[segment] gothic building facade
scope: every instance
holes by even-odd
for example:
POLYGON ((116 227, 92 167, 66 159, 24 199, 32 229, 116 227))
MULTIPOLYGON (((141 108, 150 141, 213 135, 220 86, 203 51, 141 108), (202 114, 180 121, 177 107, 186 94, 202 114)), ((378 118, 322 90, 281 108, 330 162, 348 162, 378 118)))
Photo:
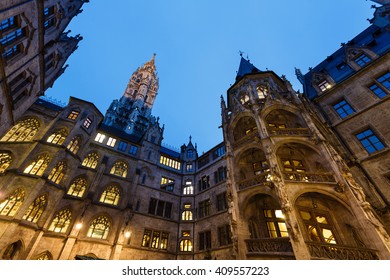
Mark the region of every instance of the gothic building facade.
POLYGON ((382 119, 389 113, 388 98, 390 94, 389 27, 389 5, 378 6, 371 26, 303 76, 297 69, 298 78, 304 85, 304 93, 295 92, 286 78, 271 71, 262 71, 242 57, 235 82, 221 99, 221 110, 224 141, 200 156, 191 138, 178 151, 162 146, 164 130, 158 119, 151 114, 159 86, 154 57, 134 71, 121 98, 113 101, 104 115, 91 103, 72 96, 65 108, 39 98, 16 118, 15 124, 0 135, 0 253, 1 259, 138 259, 166 259, 170 260, 219 259, 390 259, 389 214, 389 175, 388 148, 390 144, 389 126, 382 119))
POLYGON ((54 82, 66 70, 65 62, 74 51, 82 38, 78 35, 71 38, 65 30, 72 18, 81 12, 81 6, 88 0, 3 0, 0 4, 0 123, 0 134, 4 134, 23 114, 54 82))

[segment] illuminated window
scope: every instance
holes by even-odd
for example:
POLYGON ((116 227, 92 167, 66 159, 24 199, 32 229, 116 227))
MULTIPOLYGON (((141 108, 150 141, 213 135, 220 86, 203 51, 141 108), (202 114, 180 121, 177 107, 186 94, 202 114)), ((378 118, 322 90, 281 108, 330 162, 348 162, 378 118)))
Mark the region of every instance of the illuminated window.
POLYGON ((192 252, 192 246, 193 248, 192 241, 188 239, 184 239, 180 241, 180 251, 183 252, 192 252))
POLYGON ((83 166, 88 167, 94 169, 97 167, 99 156, 95 153, 90 153, 85 158, 82 163, 83 166))
POLYGON ((12 194, 4 199, 5 200, 0 201, 0 215, 7 216, 14 216, 23 202, 24 200, 25 194, 24 190, 20 189, 16 189, 12 194))
POLYGON ((183 188, 183 195, 193 195, 194 193, 194 188, 192 184, 192 181, 187 181, 186 180, 185 185, 183 188))
POLYGON ((91 125, 92 124, 92 120, 88 117, 87 117, 84 122, 83 125, 84 127, 88 129, 91 125))
POLYGON ((33 175, 42 176, 44 172, 47 167, 50 160, 50 157, 46 154, 42 154, 44 155, 40 155, 24 170, 24 173, 33 175))
POLYGON ((176 160, 166 157, 161 155, 160 158, 160 164, 164 165, 177 170, 180 170, 181 166, 180 162, 176 160))
POLYGON ((73 196, 79 197, 83 197, 87 187, 87 181, 85 178, 79 177, 75 179, 74 179, 70 186, 68 191, 67 194, 73 196))
POLYGON ((77 153, 80 147, 81 139, 79 136, 77 136, 73 138, 69 143, 67 147, 68 150, 74 154, 78 154, 77 153))
POLYGON ((211 248, 211 231, 207 231, 199 233, 199 250, 206 250, 211 248))
POLYGON ((269 128, 274 129, 285 129, 286 127, 286 125, 282 123, 268 123, 269 128))
POLYGON ((270 238, 287 237, 288 237, 288 233, 287 228, 285 222, 285 218, 281 210, 275 210, 271 209, 273 210, 263 210, 264 215, 266 224, 267 225, 268 233, 270 238))
POLYGON ((96 141, 100 143, 102 143, 104 140, 106 136, 104 134, 98 133, 97 134, 95 138, 95 142, 96 141))
POLYGON ((344 99, 339 102, 333 105, 334 110, 337 112, 340 117, 341 118, 343 119, 349 115, 353 114, 356 111, 347 103, 348 102, 344 99))
POLYGON ((250 99, 248 94, 244 93, 241 93, 239 99, 240 103, 244 105, 245 103, 249 102, 250 99))
POLYGON ((324 80, 318 84, 318 86, 322 92, 324 92, 332 87, 330 83, 326 80, 324 80))
POLYGON ((110 175, 111 174, 125 178, 126 178, 128 170, 128 166, 126 162, 122 161, 118 161, 116 162, 115 162, 110 171, 110 175))
POLYGON ((36 260, 52 260, 52 256, 47 252, 46 252, 44 253, 43 253, 36 257, 36 260))
MULTIPOLYGON (((114 147, 116 142, 116 139, 111 137, 109 137, 107 142, 107 146, 114 147)), ((99 142, 101 143, 100 140, 99 142)))
POLYGON ((184 206, 184 211, 182 213, 182 220, 185 221, 189 221, 193 220, 193 213, 190 209, 192 208, 192 205, 190 203, 186 203, 182 206, 184 206))
POLYGON ((166 191, 173 192, 174 190, 175 181, 176 180, 165 177, 161 177, 160 188, 161 189, 166 191))
POLYGON ((118 205, 119 200, 120 196, 120 190, 118 187, 114 186, 110 185, 112 186, 108 186, 103 192, 100 198, 100 202, 112 205, 118 205))
POLYGON ((61 161, 53 168, 53 169, 50 174, 49 173, 48 179, 56 184, 59 184, 64 176, 65 174, 66 166, 65 162, 61 161))
POLYGON ((156 249, 166 250, 168 246, 169 233, 153 230, 145 229, 141 245, 143 247, 148 247, 156 249))
POLYGON ((48 230, 53 232, 60 233, 66 233, 69 227, 71 220, 72 215, 70 210, 69 209, 66 209, 62 210, 56 214, 48 230))
POLYGON ((6 134, 1 140, 2 141, 13 142, 25 142, 32 141, 33 138, 37 132, 39 128, 39 122, 35 119, 30 118, 30 119, 23 120, 16 123, 6 134))
POLYGON ((71 120, 76 120, 80 112, 75 110, 73 110, 68 114, 67 118, 71 120))
POLYGON ((67 136, 67 133, 65 129, 62 129, 55 132, 48 137, 47 142, 49 143, 61 145, 65 140, 67 136))
POLYGON ((8 153, 0 152, 0 175, 4 173, 7 170, 10 165, 12 161, 12 156, 8 153))
POLYGON ((357 138, 369 154, 371 154, 377 151, 381 150, 385 148, 384 144, 380 141, 378 137, 375 135, 371 129, 367 129, 367 130, 357 134, 356 135, 357 138))
POLYGON ((218 237, 219 245, 222 246, 230 244, 232 244, 231 234, 230 227, 228 224, 221 227, 218 227, 218 237))
POLYGON ((284 159, 282 160, 283 164, 284 170, 290 172, 305 172, 306 170, 304 166, 302 161, 297 159, 284 159))
POLYGON ((26 213, 23 217, 23 219, 31 222, 35 223, 38 221, 42 214, 47 204, 47 195, 43 195, 38 197, 37 197, 33 203, 30 206, 26 213))
POLYGON ((300 211, 300 215, 305 225, 308 239, 314 242, 326 243, 337 244, 336 239, 334 234, 335 230, 334 229, 331 221, 327 214, 318 212, 314 209, 308 210, 304 209, 300 211))
POLYGON ((89 228, 87 233, 87 237, 89 237, 99 239, 107 239, 108 234, 111 226, 111 224, 107 216, 100 216, 95 219, 92 222, 89 228))
POLYGON ((256 91, 258 95, 259 100, 260 99, 265 99, 267 97, 268 93, 268 87, 265 85, 261 85, 256 87, 256 91))

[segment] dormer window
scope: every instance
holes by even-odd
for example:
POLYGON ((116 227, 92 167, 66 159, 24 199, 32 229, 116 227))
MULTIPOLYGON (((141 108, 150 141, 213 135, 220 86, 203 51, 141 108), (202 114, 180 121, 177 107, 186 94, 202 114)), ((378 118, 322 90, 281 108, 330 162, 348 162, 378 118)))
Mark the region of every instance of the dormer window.
POLYGON ((361 53, 361 54, 357 56, 354 60, 354 62, 360 66, 361 67, 363 67, 370 62, 371 62, 371 58, 366 55, 365 53, 361 53))
POLYGON ((322 92, 324 92, 331 88, 332 87, 330 83, 326 80, 321 81, 318 85, 318 86, 322 92))

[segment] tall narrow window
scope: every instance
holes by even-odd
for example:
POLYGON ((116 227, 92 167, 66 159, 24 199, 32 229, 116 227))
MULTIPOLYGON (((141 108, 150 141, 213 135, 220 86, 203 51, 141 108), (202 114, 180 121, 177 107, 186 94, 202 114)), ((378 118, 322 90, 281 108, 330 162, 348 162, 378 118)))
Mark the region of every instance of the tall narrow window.
POLYGON ((0 152, 0 175, 3 174, 7 170, 10 165, 12 161, 12 157, 11 154, 4 152, 0 152))
POLYGON ((116 139, 111 137, 110 136, 107 142, 107 146, 114 147, 116 142, 116 139))
POLYGON ((120 151, 122 151, 122 152, 126 151, 127 145, 128 145, 127 142, 120 141, 117 149, 120 151))
POLYGON ((357 138, 369 154, 371 154, 377 151, 381 150, 385 148, 384 144, 380 141, 378 137, 375 135, 371 129, 367 129, 367 130, 357 134, 356 135, 357 138))
POLYGON ((218 227, 218 238, 220 246, 222 246, 227 245, 232 243, 230 227, 228 224, 221 227, 218 227))
POLYGON ((216 200, 217 198, 217 211, 222 211, 227 209, 227 203, 226 196, 226 192, 224 192, 222 193, 217 195, 216 200))
POLYGON ((48 230, 53 232, 62 233, 66 233, 69 227, 71 220, 72 215, 70 210, 68 209, 64 209, 57 213, 56 214, 48 230))
POLYGON ((66 130, 64 129, 62 129, 55 132, 48 137, 47 142, 50 143, 61 145, 62 145, 66 138, 67 134, 66 130))
POLYGON ((39 219, 44 211, 47 204, 47 195, 43 195, 38 197, 34 200, 34 201, 30 206, 26 213, 23 217, 23 219, 31 222, 36 223, 39 219))
POLYGON ((180 241, 180 251, 183 252, 192 252, 192 241, 188 239, 184 239, 180 241))
POLYGON ((120 197, 120 191, 118 187, 114 186, 110 185, 112 186, 108 186, 103 192, 100 198, 100 202, 112 205, 118 205, 118 204, 120 197))
POLYGON ((105 139, 106 137, 107 136, 101 133, 97 133, 96 138, 95 136, 95 141, 100 142, 98 143, 102 143, 105 139))
POLYGON ((66 163, 64 161, 60 161, 53 169, 50 174, 49 173, 48 179, 56 184, 59 184, 61 181, 65 174, 66 167, 66 163))
POLYGON ((29 119, 23 120, 16 123, 6 134, 1 140, 2 141, 13 142, 25 142, 32 141, 40 126, 38 121, 36 119, 30 118, 29 119))
POLYGON ((0 215, 9 216, 14 216, 23 202, 24 200, 25 194, 24 190, 19 188, 15 190, 12 194, 4 199, 5 200, 0 201, 0 215))
POLYGON ((192 184, 192 181, 188 180, 185 182, 185 186, 183 188, 183 195, 193 195, 194 193, 194 188, 192 184))
POLYGON ((49 29, 51 27, 56 25, 56 21, 57 21, 55 13, 56 11, 56 7, 54 6, 50 6, 52 7, 46 7, 44 10, 44 27, 45 29, 49 29))
POLYGON ((82 163, 83 166, 88 167, 94 169, 97 167, 99 156, 95 153, 89 153, 84 159, 82 163))
POLYGON ((87 181, 85 178, 79 177, 75 179, 74 179, 70 186, 68 191, 67 194, 72 196, 79 197, 83 197, 87 187, 87 181))
POLYGON ((199 233, 199 250, 206 250, 211 248, 211 231, 207 231, 199 233))
POLYGON ((76 154, 77 154, 78 151, 80 147, 81 139, 79 136, 75 136, 69 143, 67 147, 67 148, 71 153, 76 154))
POLYGON ((28 165, 24 171, 24 173, 33 175, 42 176, 44 172, 47 167, 50 160, 50 157, 46 154, 42 154, 44 155, 40 155, 32 162, 31 162, 29 166, 28 165))
POLYGON ((88 117, 87 117, 84 122, 83 125, 84 127, 88 129, 91 125, 92 124, 92 120, 88 117))
POLYGON ((110 175, 111 174, 125 178, 126 178, 128 170, 128 166, 126 162, 122 161, 118 161, 116 162, 115 162, 110 171, 110 175))
POLYGON ((193 214, 191 209, 192 207, 191 203, 185 203, 184 205, 184 209, 182 213, 182 220, 185 221, 192 221, 193 219, 193 214))
POLYGON ((211 207, 210 199, 208 199, 201 202, 199 202, 198 209, 198 214, 199 218, 205 217, 210 215, 210 205, 211 207))
POLYGON ((344 99, 333 105, 334 110, 338 113, 339 116, 343 119, 349 115, 353 114, 355 112, 353 108, 349 105, 345 99, 344 99))
POLYGON ((107 216, 100 216, 95 219, 91 223, 87 233, 87 236, 92 238, 103 239, 107 239, 109 231, 111 227, 111 224, 107 216))

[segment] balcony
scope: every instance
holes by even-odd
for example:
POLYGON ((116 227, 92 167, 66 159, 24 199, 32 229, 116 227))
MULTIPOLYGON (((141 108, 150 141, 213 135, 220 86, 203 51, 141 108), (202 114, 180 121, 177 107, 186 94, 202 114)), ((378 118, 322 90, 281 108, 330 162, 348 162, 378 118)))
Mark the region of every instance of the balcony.
POLYGON ((321 244, 313 242, 306 242, 311 255, 313 259, 320 259, 343 260, 379 260, 378 256, 375 250, 364 248, 351 247, 333 244, 321 244))
POLYGON ((333 175, 329 173, 319 173, 299 172, 285 172, 287 171, 283 172, 283 179, 286 181, 302 182, 313 183, 336 183, 336 181, 333 175))
POLYGON ((268 129, 269 135, 276 136, 310 136, 310 132, 308 128, 277 128, 279 129, 272 128, 274 129, 268 129))
POLYGON ((237 140, 233 143, 233 147, 236 148, 244 144, 249 143, 253 141, 254 141, 255 137, 259 135, 258 134, 257 131, 253 131, 249 133, 241 138, 237 140))
POLYGON ((247 256, 254 255, 268 255, 268 256, 272 255, 280 257, 290 258, 294 258, 294 255, 290 240, 287 236, 282 238, 269 238, 253 239, 249 239, 245 240, 247 251, 247 256))
POLYGON ((258 185, 269 184, 268 180, 267 179, 269 175, 269 172, 266 172, 259 175, 257 175, 248 179, 243 180, 238 182, 238 187, 239 191, 242 190, 253 187, 258 185))

